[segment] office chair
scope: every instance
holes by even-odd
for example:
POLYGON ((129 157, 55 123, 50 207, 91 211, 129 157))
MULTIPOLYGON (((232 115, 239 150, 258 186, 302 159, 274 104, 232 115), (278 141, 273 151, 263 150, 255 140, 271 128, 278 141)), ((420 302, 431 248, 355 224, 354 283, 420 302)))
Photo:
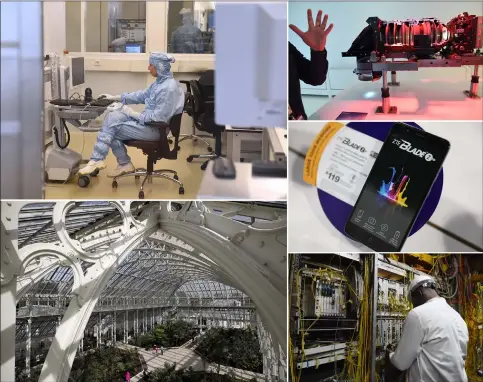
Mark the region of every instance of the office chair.
POLYGON ((150 141, 134 140, 122 141, 125 145, 141 149, 147 157, 147 169, 139 168, 132 172, 120 175, 113 179, 112 185, 113 189, 118 187, 117 179, 125 177, 129 177, 134 176, 136 180, 143 176, 145 177, 142 183, 139 193, 139 199, 144 199, 144 186, 147 181, 152 182, 152 178, 162 178, 171 180, 179 185, 179 194, 184 194, 184 188, 182 183, 180 182, 176 171, 168 169, 163 169, 155 170, 154 165, 159 159, 177 160, 178 147, 181 124, 182 113, 172 116, 169 123, 160 122, 148 123, 145 125, 160 128, 160 139, 157 141, 150 141), (167 128, 169 128, 175 140, 173 149, 170 148, 167 136, 167 128), (163 173, 172 173, 173 177, 169 176, 163 173))
MULTIPOLYGON (((188 114, 193 119, 193 107, 194 109, 193 100, 193 96, 191 90, 190 81, 184 80, 180 80, 179 82, 185 85, 187 89, 185 96, 185 101, 184 112, 188 114)), ((193 134, 180 134, 181 139, 178 141, 181 142, 185 140, 190 139, 196 142, 199 140, 203 142, 207 147, 208 152, 212 152, 213 150, 210 143, 204 138, 212 138, 208 136, 204 136, 196 135, 195 125, 194 122, 192 126, 193 130, 193 134)))
POLYGON ((214 110, 215 107, 213 98, 205 95, 204 87, 196 80, 190 81, 190 85, 193 96, 194 111, 193 112, 193 122, 198 130, 210 133, 215 137, 215 152, 210 154, 201 154, 191 155, 187 158, 187 162, 191 162, 195 159, 207 159, 201 166, 201 170, 205 170, 209 161, 221 156, 221 133, 225 130, 224 126, 216 124, 214 110))

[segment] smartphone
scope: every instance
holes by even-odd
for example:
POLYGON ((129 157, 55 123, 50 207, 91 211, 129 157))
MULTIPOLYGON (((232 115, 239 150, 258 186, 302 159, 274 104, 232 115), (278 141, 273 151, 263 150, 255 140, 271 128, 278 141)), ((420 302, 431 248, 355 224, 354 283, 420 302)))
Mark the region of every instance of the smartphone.
POLYGON ((450 148, 450 143, 444 139, 403 123, 395 123, 388 135, 371 170, 345 227, 345 231, 350 237, 377 252, 399 252, 408 236, 441 168, 450 148))

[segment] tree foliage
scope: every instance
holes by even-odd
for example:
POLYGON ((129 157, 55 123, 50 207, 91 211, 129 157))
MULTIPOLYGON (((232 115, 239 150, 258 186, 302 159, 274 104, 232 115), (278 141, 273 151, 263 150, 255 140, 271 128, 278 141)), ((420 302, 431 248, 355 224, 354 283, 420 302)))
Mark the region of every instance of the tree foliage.
POLYGON ((122 381, 127 370, 132 376, 141 372, 142 368, 139 356, 137 350, 129 350, 110 347, 104 347, 86 354, 75 359, 69 379, 70 382, 99 382, 111 381, 113 382, 122 381))
POLYGON ((256 331, 250 328, 246 329, 224 328, 212 328, 202 336, 195 350, 210 362, 245 370, 261 373, 263 372, 263 360, 256 331))
POLYGON ((137 346, 144 348, 151 348, 155 345, 167 347, 174 347, 179 346, 194 338, 197 332, 195 325, 189 322, 179 320, 167 322, 169 323, 154 326, 152 331, 149 333, 138 337, 136 342, 137 346))

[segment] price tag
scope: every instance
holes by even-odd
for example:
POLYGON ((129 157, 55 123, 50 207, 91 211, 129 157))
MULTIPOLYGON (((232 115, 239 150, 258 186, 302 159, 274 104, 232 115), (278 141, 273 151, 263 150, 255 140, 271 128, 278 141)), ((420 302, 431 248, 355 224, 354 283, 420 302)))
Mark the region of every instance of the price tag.
POLYGON ((344 202, 353 206, 356 202, 364 184, 382 146, 383 142, 374 138, 345 126, 337 132, 326 146, 319 162, 317 176, 317 187, 344 202))

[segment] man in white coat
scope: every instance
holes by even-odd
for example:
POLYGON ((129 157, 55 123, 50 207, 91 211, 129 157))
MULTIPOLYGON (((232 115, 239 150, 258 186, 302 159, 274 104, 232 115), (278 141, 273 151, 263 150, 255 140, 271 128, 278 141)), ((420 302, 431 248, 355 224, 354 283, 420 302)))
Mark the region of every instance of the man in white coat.
POLYGON ((467 352, 467 346, 469 338, 467 326, 461 316, 448 304, 444 298, 438 296, 434 279, 427 275, 416 275, 409 288, 409 297, 414 307, 407 316, 404 325, 402 336, 395 351, 389 355, 391 364, 399 370, 407 370, 409 382, 468 382, 465 370, 465 363, 467 352))

